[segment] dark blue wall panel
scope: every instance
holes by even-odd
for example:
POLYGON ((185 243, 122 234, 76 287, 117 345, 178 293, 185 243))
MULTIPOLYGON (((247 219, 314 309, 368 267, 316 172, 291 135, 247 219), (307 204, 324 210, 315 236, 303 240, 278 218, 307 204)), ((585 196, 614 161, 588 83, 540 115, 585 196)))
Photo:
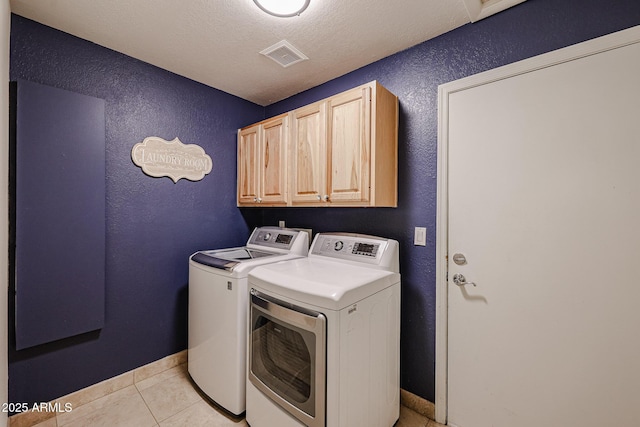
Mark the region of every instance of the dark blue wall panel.
POLYGON ((528 0, 522 4, 478 22, 465 26, 280 102, 267 107, 266 118, 284 112, 372 80, 377 80, 399 97, 400 110, 399 127, 399 200, 397 209, 350 209, 340 208, 318 209, 262 209, 258 222, 276 225, 278 220, 286 220, 288 225, 308 227, 316 231, 345 231, 375 234, 400 240, 402 287, 401 360, 401 387, 432 401, 435 395, 435 259, 437 164, 437 85, 640 24, 640 3, 636 0, 618 0, 607 2, 596 0, 528 0), (427 226, 427 247, 413 246, 413 230, 415 226, 427 226))
MULTIPOLYGON (((236 207, 235 193, 236 129, 263 118, 265 108, 102 47, 20 17, 13 14, 11 26, 11 80, 23 79, 105 100, 106 134, 106 218, 103 225, 106 231, 105 324, 101 330, 19 351, 15 350, 15 335, 9 338, 9 397, 11 402, 38 402, 52 399, 185 349, 187 344, 187 308, 188 256, 196 250, 242 244, 248 237, 249 228, 236 207), (213 171, 201 181, 193 182, 182 179, 175 184, 168 178, 153 178, 146 175, 131 160, 131 147, 148 136, 158 136, 170 141, 178 136, 184 144, 199 144, 213 159, 213 171)), ((10 319, 9 330, 13 332, 14 324, 10 319)))
POLYGON ((16 188, 16 254, 15 259, 16 281, 16 347, 20 349, 46 343, 102 328, 104 324, 105 264, 105 100, 21 80, 17 82, 16 122, 16 164, 15 170, 16 188))

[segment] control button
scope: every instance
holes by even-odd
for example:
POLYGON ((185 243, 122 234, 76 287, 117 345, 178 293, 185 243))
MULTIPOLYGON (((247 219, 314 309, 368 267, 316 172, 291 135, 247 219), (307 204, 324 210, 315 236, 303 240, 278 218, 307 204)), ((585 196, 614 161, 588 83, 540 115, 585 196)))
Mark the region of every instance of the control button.
POLYGON ((344 245, 345 244, 341 241, 337 241, 334 246, 334 250, 337 251, 339 251, 343 249, 344 245))
POLYGON ((263 238, 264 242, 265 241, 271 240, 270 239, 272 235, 271 233, 266 233, 263 238))

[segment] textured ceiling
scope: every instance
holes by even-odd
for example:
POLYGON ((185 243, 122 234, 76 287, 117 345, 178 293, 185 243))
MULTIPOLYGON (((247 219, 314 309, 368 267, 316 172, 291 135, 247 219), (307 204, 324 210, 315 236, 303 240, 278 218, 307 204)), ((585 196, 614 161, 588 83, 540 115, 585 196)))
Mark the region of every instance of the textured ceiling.
POLYGON ((267 105, 303 91, 463 25, 524 1, 518 0, 312 0, 308 9, 298 17, 278 18, 266 14, 249 0, 10 0, 12 12, 240 97, 262 105, 267 105), (285 68, 258 52, 285 39, 310 59, 285 68))

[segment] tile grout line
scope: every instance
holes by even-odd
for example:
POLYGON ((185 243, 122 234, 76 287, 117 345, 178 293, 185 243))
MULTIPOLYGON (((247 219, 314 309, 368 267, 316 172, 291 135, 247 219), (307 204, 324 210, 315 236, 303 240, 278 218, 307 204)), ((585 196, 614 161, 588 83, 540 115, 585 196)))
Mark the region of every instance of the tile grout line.
POLYGON ((154 413, 154 406, 149 399, 152 398, 146 391, 160 385, 164 382, 172 380, 179 377, 184 377, 188 383, 190 388, 193 388, 193 384, 188 373, 187 362, 183 361, 175 364, 162 371, 160 371, 153 375, 136 382, 135 386, 144 403, 158 425, 187 410, 200 402, 200 400, 195 400, 187 405, 187 406, 177 410, 177 412, 166 413, 158 412, 157 406, 154 413), (141 384, 154 378, 158 378, 150 384, 145 384, 142 389, 141 384))
MULTIPOLYGON (((90 390, 94 390, 95 396, 90 397, 87 401, 83 401, 76 408, 89 404, 132 385, 136 387, 136 391, 142 396, 136 384, 140 382, 155 376, 175 367, 186 363, 187 350, 181 351, 118 375, 52 400, 47 403, 54 404, 63 400, 79 396, 83 393, 90 393, 90 390), (131 375, 131 383, 126 377, 131 375), (138 381, 135 377, 141 377, 138 381)), ((51 419, 55 419, 56 427, 60 426, 58 418, 61 414, 54 412, 41 413, 30 411, 15 414, 9 417, 7 425, 11 427, 28 427, 33 426, 51 419)), ((143 402, 148 406, 146 402, 143 397, 143 402)), ((151 414, 156 419, 155 415, 151 414)))
MULTIPOLYGON (((173 414, 162 420, 160 420, 149 405, 142 392, 138 385, 143 382, 157 376, 167 372, 172 369, 177 368, 181 366, 187 362, 180 362, 180 357, 176 355, 176 360, 175 364, 169 365, 166 369, 160 370, 152 375, 137 380, 134 374, 134 387, 144 403, 147 409, 154 419, 156 423, 156 426, 159 426, 161 422, 165 421, 175 414, 173 414)), ((163 381, 175 376, 180 375, 180 373, 178 372, 168 377, 163 379, 163 381)), ((175 354, 179 355, 180 353, 175 354)))
MULTIPOLYGON (((194 402, 172 414, 167 415, 161 421, 153 411, 148 401, 143 395, 143 391, 159 383, 175 376, 184 374, 187 379, 192 383, 188 370, 184 371, 187 364, 186 350, 155 361, 88 387, 50 401, 54 403, 64 401, 65 397, 83 402, 73 409, 79 408, 118 392, 132 385, 155 422, 154 427, 160 427, 160 424, 186 411, 200 403, 200 400, 194 402), (157 377, 156 382, 143 383, 157 377), (175 369, 177 371, 167 376, 168 372, 175 369), (82 396, 82 391, 87 392, 87 396, 82 396), (144 388, 139 388, 143 384, 144 388)), ((401 388, 400 401, 401 405, 425 417, 427 422, 422 427, 444 427, 433 421, 434 404, 401 388)), ((55 426, 60 427, 64 413, 54 413, 44 414, 36 412, 30 421, 27 413, 23 420, 19 421, 12 416, 8 425, 12 427, 30 427, 54 419, 55 426)), ((200 398, 204 399, 200 389, 194 387, 200 398)))
POLYGON ((154 419, 156 423, 156 427, 160 425, 160 422, 157 417, 153 412, 149 406, 149 405, 144 397, 140 391, 135 383, 134 382, 134 387, 136 387, 136 390, 138 394, 139 394, 147 409, 154 419))

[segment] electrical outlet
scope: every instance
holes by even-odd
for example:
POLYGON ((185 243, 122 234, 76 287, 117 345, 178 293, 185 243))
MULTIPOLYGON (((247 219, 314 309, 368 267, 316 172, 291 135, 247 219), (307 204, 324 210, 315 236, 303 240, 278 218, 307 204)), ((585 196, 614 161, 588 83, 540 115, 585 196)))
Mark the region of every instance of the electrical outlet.
POLYGON ((414 245, 419 246, 426 246, 426 228, 424 227, 415 227, 414 236, 414 245))

